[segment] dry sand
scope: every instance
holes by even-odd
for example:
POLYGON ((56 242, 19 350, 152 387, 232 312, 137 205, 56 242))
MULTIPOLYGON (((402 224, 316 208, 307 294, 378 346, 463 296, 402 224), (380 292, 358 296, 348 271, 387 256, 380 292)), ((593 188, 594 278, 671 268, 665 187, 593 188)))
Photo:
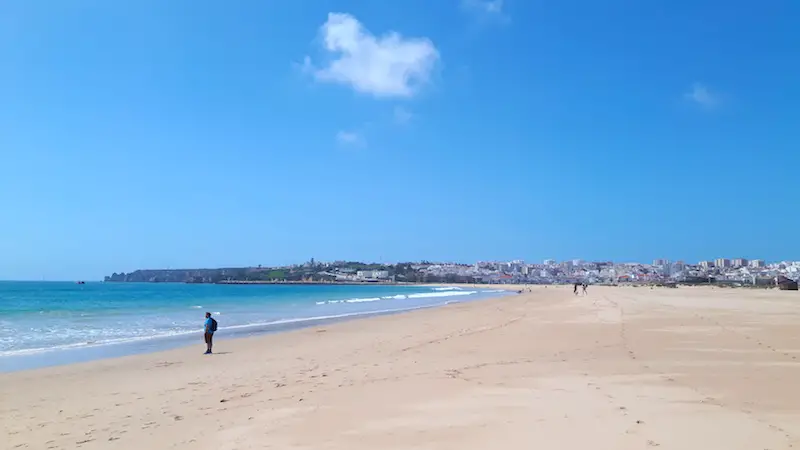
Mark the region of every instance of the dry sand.
POLYGON ((800 295, 796 292, 685 288, 669 289, 590 287, 588 296, 573 297, 570 287, 539 287, 518 296, 369 319, 276 335, 217 342, 219 354, 205 358, 201 342, 194 348, 39 370, 0 375, 0 422, 4 436, 0 448, 61 449, 365 449, 665 449, 784 449, 800 445, 800 295))

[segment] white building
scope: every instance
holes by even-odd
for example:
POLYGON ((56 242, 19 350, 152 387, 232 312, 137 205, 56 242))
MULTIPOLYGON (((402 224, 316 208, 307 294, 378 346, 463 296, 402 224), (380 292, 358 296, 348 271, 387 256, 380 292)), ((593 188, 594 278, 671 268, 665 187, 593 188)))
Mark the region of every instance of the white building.
POLYGON ((763 268, 766 266, 764 260, 756 259, 757 260, 753 260, 749 261, 749 266, 753 268, 763 268))
POLYGON ((747 267, 748 265, 748 260, 743 258, 735 258, 737 259, 733 259, 732 263, 733 267, 747 267))
POLYGON ((388 279, 389 275, 388 271, 384 270, 366 270, 362 271, 357 271, 356 276, 361 279, 388 279))

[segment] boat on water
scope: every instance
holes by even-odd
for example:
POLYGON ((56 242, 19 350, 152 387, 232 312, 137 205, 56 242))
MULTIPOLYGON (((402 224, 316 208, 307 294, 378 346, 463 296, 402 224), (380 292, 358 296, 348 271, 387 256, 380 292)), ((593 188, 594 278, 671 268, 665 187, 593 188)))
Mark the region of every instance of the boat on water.
POLYGON ((84 285, 85 283, 85 281, 77 281, 76 284, 80 285, 84 285))

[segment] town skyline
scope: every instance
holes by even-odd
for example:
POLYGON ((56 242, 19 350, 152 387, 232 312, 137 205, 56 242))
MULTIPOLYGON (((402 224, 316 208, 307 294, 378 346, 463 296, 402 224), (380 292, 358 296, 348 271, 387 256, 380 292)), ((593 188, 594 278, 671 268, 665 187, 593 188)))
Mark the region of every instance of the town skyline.
MULTIPOLYGON (((211 265, 203 267, 180 266, 172 267, 144 267, 127 269, 128 272, 145 271, 184 271, 256 268, 286 268, 299 267, 305 265, 310 261, 320 264, 332 264, 350 262, 361 264, 389 266, 400 264, 424 264, 448 266, 463 266, 501 264, 515 264, 519 263, 531 266, 548 266, 570 264, 574 266, 583 266, 595 264, 610 264, 622 266, 631 265, 654 266, 652 267, 677 265, 689 267, 698 267, 708 270, 712 269, 765 268, 782 264, 791 267, 795 265, 800 266, 800 260, 786 259, 742 258, 718 257, 693 261, 682 259, 654 258, 648 261, 574 258, 561 259, 551 258, 539 259, 534 262, 530 260, 521 258, 509 259, 483 259, 475 261, 462 261, 442 259, 438 260, 423 258, 417 260, 403 261, 340 259, 325 261, 311 259, 303 263, 273 264, 211 265)), ((108 276, 49 279, 45 277, 33 278, 3 278, 0 273, 0 281, 50 281, 54 282, 63 281, 100 281, 108 276)))
POLYGON ((769 262, 763 259, 721 258, 690 263, 679 260, 655 259, 648 263, 638 262, 590 261, 575 259, 560 261, 549 259, 531 263, 520 259, 505 261, 479 261, 471 263, 420 261, 413 262, 381 263, 337 260, 328 262, 311 259, 303 263, 280 266, 254 266, 219 268, 173 269, 139 269, 129 273, 114 273, 104 279, 108 282, 176 282, 199 283, 268 283, 291 282, 387 282, 524 283, 550 284, 579 281, 614 283, 625 282, 676 282, 709 281, 736 282, 746 284, 767 284, 776 277, 781 276, 791 279, 800 279, 800 261, 769 262))

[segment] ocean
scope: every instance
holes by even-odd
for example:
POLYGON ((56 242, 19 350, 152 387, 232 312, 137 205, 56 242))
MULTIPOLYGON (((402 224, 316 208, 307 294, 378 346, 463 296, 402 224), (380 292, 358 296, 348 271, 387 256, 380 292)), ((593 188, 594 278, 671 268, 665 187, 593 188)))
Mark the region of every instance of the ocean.
POLYGON ((366 316, 391 313, 503 295, 504 291, 492 289, 389 285, 243 285, 122 283, 0 282, 0 371, 12 371, 162 350, 193 344, 203 347, 200 337, 205 312, 211 312, 219 322, 218 340, 281 331, 366 316))

